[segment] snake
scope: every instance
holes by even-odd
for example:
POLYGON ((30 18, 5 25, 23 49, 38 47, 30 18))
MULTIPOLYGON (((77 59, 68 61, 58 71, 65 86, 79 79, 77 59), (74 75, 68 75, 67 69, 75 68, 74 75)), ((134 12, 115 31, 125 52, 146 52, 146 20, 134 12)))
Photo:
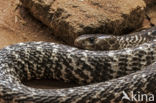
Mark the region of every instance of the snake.
MULTIPOLYGON (((138 93, 156 94, 156 57, 156 27, 152 27, 152 28, 130 35, 125 36, 124 39, 126 42, 126 37, 133 39, 134 42, 139 40, 135 38, 138 38, 142 36, 143 40, 137 43, 135 47, 129 47, 117 50, 86 50, 71 46, 67 45, 49 42, 40 41, 36 42, 25 42, 19 43, 5 47, 0 50, 0 103, 114 103, 122 102, 124 103, 131 102, 128 100, 123 98, 124 93, 130 94, 131 91, 138 93), (47 89, 35 88, 24 85, 23 81, 33 80, 31 79, 51 79, 60 80, 69 83, 75 83, 80 86, 66 88, 56 89, 47 89)), ((120 38, 119 41, 123 40, 123 38, 120 38)))

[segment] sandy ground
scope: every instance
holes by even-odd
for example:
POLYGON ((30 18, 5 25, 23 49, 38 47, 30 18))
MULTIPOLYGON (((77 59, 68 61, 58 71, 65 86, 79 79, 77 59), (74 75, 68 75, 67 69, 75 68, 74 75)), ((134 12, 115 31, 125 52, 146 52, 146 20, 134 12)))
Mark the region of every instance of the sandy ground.
MULTIPOLYGON (((0 0, 0 48, 2 48, 8 45, 17 43, 21 42, 34 41, 46 41, 51 42, 64 43, 61 41, 57 38, 55 38, 50 30, 40 22, 35 19, 23 8, 19 6, 19 1, 17 0, 0 0)), ((27 85, 39 88, 55 88, 70 87, 74 85, 72 84, 66 84, 62 82, 45 80, 39 80, 35 81, 31 81, 25 84, 27 85)), ((144 22, 143 27, 143 28, 147 28, 150 27, 151 24, 156 24, 156 12, 153 11, 156 11, 156 6, 149 10, 148 9, 148 14, 151 19, 150 20, 150 21, 146 19, 144 22)))

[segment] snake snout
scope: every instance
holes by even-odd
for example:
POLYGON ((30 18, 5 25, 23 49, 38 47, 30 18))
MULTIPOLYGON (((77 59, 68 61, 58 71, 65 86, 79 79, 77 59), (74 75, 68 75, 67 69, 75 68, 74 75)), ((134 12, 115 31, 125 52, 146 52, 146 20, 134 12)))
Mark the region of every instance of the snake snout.
POLYGON ((92 49, 94 45, 96 40, 96 36, 91 35, 87 34, 89 35, 85 35, 79 36, 79 37, 75 39, 74 44, 76 47, 84 49, 92 49))

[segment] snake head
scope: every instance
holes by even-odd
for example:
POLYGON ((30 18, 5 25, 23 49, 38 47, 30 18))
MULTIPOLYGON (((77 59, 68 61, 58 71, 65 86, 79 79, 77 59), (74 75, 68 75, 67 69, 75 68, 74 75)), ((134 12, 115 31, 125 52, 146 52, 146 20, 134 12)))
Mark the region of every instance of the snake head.
POLYGON ((82 35, 75 39, 77 40, 74 41, 74 45, 79 48, 90 50, 101 50, 100 46, 101 47, 100 45, 107 44, 104 42, 108 40, 106 39, 110 39, 110 35, 98 34, 84 34, 86 35, 82 35))
POLYGON ((96 42, 97 36, 94 34, 84 34, 86 35, 82 35, 75 39, 74 44, 76 47, 84 49, 90 49, 94 48, 95 40, 96 42))

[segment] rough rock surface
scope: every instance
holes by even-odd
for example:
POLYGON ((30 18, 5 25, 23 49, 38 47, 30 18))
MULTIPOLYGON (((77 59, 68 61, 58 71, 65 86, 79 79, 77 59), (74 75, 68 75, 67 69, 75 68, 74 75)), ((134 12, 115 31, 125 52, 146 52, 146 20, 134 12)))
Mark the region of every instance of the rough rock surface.
POLYGON ((24 6, 25 7, 29 9, 29 10, 33 15, 35 17, 51 28, 56 36, 60 37, 68 43, 73 43, 74 39, 78 36, 82 34, 99 33, 108 33, 119 34, 124 33, 130 30, 137 28, 141 25, 144 18, 144 9, 145 5, 144 1, 140 0, 21 0, 21 1, 24 6))
POLYGON ((151 25, 155 26, 154 25, 156 26, 156 3, 155 5, 151 5, 151 7, 148 7, 146 11, 146 15, 147 14, 149 18, 148 18, 151 24, 151 25))
POLYGON ((155 5, 156 5, 156 0, 144 0, 145 2, 148 6, 155 5))

